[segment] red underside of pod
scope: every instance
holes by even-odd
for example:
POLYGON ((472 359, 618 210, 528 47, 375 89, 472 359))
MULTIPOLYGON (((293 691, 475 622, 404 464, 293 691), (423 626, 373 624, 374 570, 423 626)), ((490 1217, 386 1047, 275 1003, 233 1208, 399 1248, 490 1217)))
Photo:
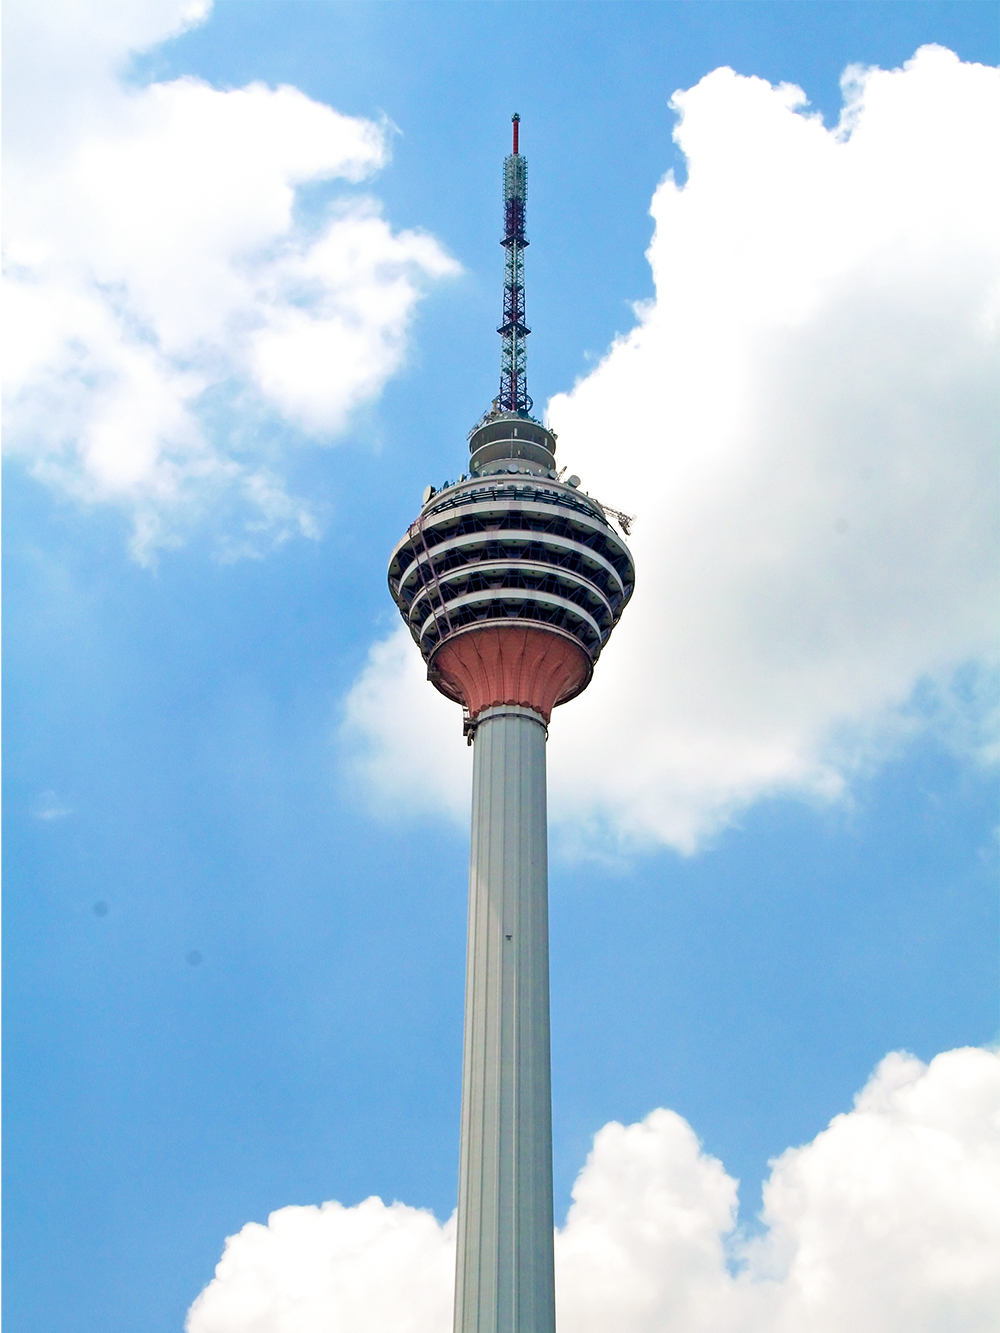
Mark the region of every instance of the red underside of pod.
POLYGON ((473 719, 485 708, 501 704, 517 704, 534 709, 548 721, 554 706, 578 692, 587 683, 591 664, 584 650, 568 638, 535 626, 523 627, 493 625, 465 632, 448 641, 434 654, 433 666, 448 689, 461 698, 473 719))

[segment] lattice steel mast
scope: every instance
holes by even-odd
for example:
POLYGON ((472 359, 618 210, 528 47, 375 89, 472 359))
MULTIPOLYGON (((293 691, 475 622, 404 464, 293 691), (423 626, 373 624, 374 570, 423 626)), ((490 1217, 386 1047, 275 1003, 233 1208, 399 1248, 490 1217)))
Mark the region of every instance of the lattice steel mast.
POLYGON ((527 162, 518 150, 519 115, 515 112, 512 118, 513 129, 512 152, 504 161, 504 237, 501 243, 505 250, 503 321, 498 330, 502 338, 502 350, 500 392, 497 405, 501 411, 531 413, 532 401, 527 392, 526 373, 526 339, 530 331, 525 321, 524 252, 529 243, 524 234, 526 202, 527 162))

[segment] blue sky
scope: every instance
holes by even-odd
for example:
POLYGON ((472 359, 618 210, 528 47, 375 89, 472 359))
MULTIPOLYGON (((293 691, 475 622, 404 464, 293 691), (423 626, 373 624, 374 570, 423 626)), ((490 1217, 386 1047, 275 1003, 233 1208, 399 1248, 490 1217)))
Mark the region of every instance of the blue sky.
MULTIPOLYGON (((608 347, 636 327, 635 303, 684 311, 684 274, 708 271, 671 187, 662 192, 652 276, 650 203, 668 170, 687 180, 671 97, 718 69, 801 87, 829 131, 841 116, 840 74, 852 63, 897 69, 930 42, 980 65, 998 63, 995 4, 429 4, 221 3, 185 33, 166 0, 134 31, 96 17, 79 42, 16 9, 6 53, 31 52, 6 114, 15 208, 11 262, 72 347, 91 335, 58 323, 85 297, 121 323, 89 361, 42 351, 8 427, 5 484, 5 1313, 9 1330, 175 1330, 213 1273, 226 1237, 288 1205, 383 1197, 449 1217, 455 1203, 468 842, 459 719, 404 692, 401 675, 373 669, 370 651, 397 630, 384 567, 425 486, 463 470, 466 432, 496 392, 500 168, 515 108, 529 165, 529 387, 540 410, 556 394, 552 418, 607 500, 639 514, 637 564, 651 589, 661 549, 657 487, 683 496, 683 469, 642 449, 608 347), (291 224, 261 247, 233 186, 210 244, 199 238, 213 167, 187 175, 191 141, 146 125, 150 150, 98 153, 114 136, 91 105, 189 76, 219 91, 280 84, 375 128, 346 168, 301 167, 291 224), (212 338, 178 330, 210 288, 220 235, 242 277, 293 291, 268 328, 285 337, 329 224, 340 255, 368 236, 377 258, 362 278, 342 277, 372 348, 314 403, 296 375, 296 352, 266 350, 238 299, 212 338), (127 199, 145 187, 137 165, 190 191, 158 245, 181 266, 142 286, 155 264, 127 226, 109 246, 93 199, 127 199), (141 364, 110 445, 77 450, 106 396, 141 364), (393 736, 350 712, 362 679, 393 736), (450 733, 421 772, 420 725, 450 733), (169 442, 155 463, 134 463, 144 431, 169 442), (99 187, 82 186, 63 147, 71 140, 99 187), (53 198, 87 199, 48 232, 53 198), (405 770, 401 782, 378 785, 378 754, 405 770), (592 439, 586 420, 626 423, 592 439)), ((996 435, 992 391, 973 355, 953 372, 971 418, 941 397, 942 434, 884 459, 895 493, 954 437, 939 471, 955 501, 925 539, 968 548, 969 564, 939 559, 941 587, 919 565, 902 516, 882 506, 886 564, 908 568, 939 634, 868 629, 896 624, 870 581, 823 563, 810 603, 834 606, 857 655, 803 655, 811 692, 793 715, 738 694, 726 621, 708 627, 702 668, 696 629, 684 630, 691 671, 711 681, 693 711, 736 708, 755 720, 739 753, 708 764, 718 744, 670 715, 656 734, 702 747, 696 766, 663 773, 642 747, 638 710, 660 696, 657 627, 675 601, 637 603, 599 668, 608 683, 554 719, 552 751, 555 819, 550 875, 556 1212, 561 1222, 597 1130, 670 1107, 739 1181, 741 1217, 752 1234, 770 1159, 821 1134, 892 1050, 919 1057, 996 1042, 996 777, 982 736, 996 684, 988 585, 967 596, 996 507, 969 507, 979 464, 961 441, 996 435), (617 687, 620 745, 594 722, 617 687), (646 644, 648 671, 632 689, 624 664, 646 644), (606 784, 565 776, 588 758, 606 784)), ((721 500, 685 547, 694 568, 711 552, 779 647, 781 611, 731 574, 738 558, 711 514, 743 531, 721 500)), ((696 152, 721 162, 728 89, 718 82, 683 112, 696 152)), ((335 134, 309 105, 260 103, 288 140, 335 134)), ((766 365, 813 402, 827 383, 779 348, 766 365)), ((699 438, 677 382, 666 379, 660 406, 678 439, 699 438)), ((767 197, 743 185, 717 207, 749 229, 767 197)), ((927 200, 955 184, 936 145, 919 178, 927 200)), ((831 356, 837 366, 839 290, 826 270, 831 356)), ((961 306, 943 277, 919 312, 961 306)), ((649 380, 653 316, 633 364, 649 380)), ((932 378, 907 343, 916 383, 932 378)), ((866 327, 882 327, 868 286, 866 327)))

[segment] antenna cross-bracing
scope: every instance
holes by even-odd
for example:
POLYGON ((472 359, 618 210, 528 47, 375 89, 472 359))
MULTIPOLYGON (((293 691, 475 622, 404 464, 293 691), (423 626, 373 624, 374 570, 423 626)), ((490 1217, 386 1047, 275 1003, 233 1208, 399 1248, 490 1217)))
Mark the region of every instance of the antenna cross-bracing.
POLYGON ((502 354, 500 392, 497 405, 501 411, 531 412, 532 401, 527 392, 526 375, 526 338, 530 331, 525 322, 524 250, 529 243, 524 235, 527 167, 526 160, 518 151, 519 114, 513 116, 513 151, 504 161, 504 217, 505 235, 501 242, 505 250, 503 321, 498 330, 502 337, 502 354))

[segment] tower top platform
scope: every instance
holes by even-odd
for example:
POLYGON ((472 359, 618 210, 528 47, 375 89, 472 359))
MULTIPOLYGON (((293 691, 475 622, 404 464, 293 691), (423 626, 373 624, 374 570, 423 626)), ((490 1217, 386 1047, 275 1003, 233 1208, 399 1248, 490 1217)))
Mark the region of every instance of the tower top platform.
POLYGON ((484 475, 501 470, 505 463, 512 460, 520 460, 534 472, 555 479, 555 463, 556 435, 525 412, 493 412, 484 417, 469 434, 470 470, 473 475, 484 475))

